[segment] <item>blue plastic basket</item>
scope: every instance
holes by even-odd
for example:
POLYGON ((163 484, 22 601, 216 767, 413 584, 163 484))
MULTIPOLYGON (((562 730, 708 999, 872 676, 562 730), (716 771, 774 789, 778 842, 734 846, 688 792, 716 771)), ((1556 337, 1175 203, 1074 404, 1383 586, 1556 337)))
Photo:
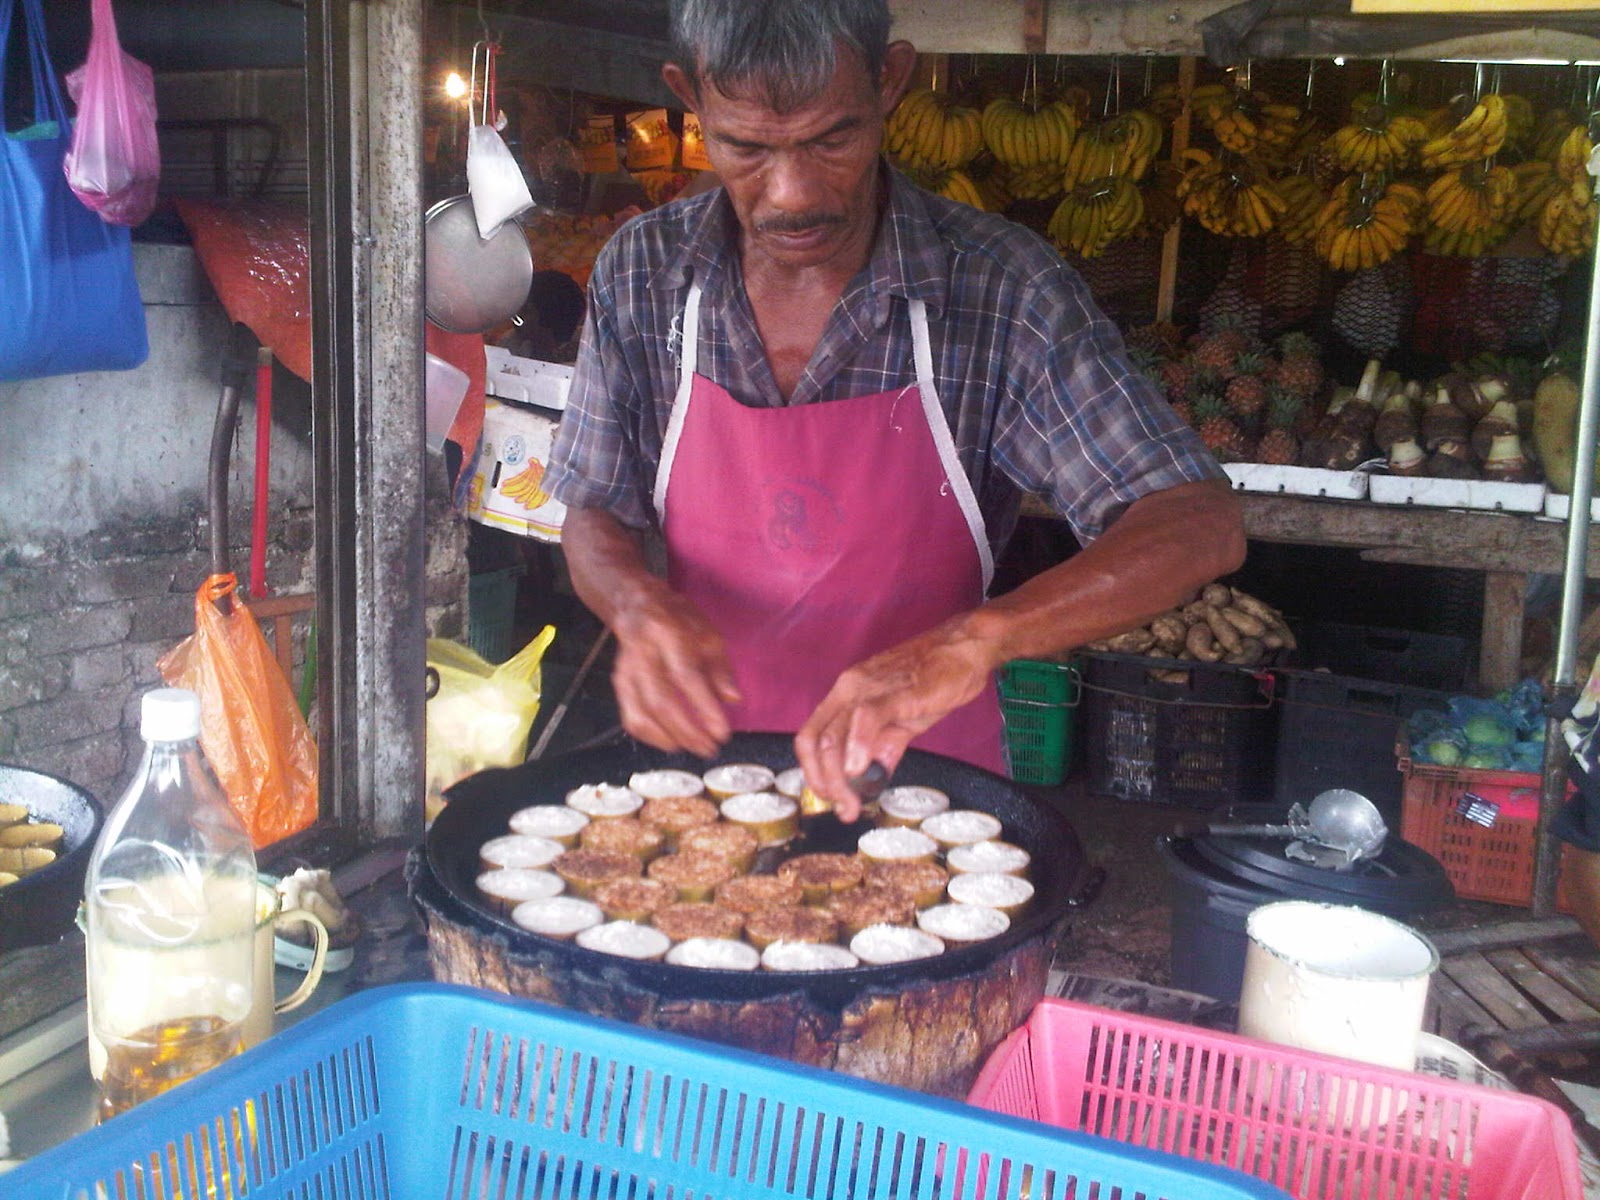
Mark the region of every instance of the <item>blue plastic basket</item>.
POLYGON ((422 983, 381 988, 341 1001, 240 1057, 1 1176, 0 1195, 38 1200, 252 1200, 256 1198, 514 1200, 551 1197, 603 1200, 686 1200, 690 1197, 989 1200, 1280 1198, 1286 1194, 1240 1173, 770 1058, 471 989, 422 983))

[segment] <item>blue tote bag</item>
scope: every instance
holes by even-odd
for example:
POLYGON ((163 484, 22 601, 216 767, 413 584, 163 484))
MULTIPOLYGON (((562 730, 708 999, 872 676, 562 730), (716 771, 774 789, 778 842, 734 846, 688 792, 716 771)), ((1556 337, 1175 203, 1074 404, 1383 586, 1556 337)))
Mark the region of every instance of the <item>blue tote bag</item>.
MULTIPOLYGON (((30 47, 35 123, 19 130, 0 130, 0 382, 83 371, 125 369, 138 366, 149 355, 145 318, 133 269, 129 229, 107 224, 80 202, 70 189, 63 166, 72 130, 48 56, 41 0, 21 0, 30 47)), ((14 23, 16 0, 0 0, 0 72, 3 68, 14 23)), ((0 76, 0 96, 8 82, 0 76)))

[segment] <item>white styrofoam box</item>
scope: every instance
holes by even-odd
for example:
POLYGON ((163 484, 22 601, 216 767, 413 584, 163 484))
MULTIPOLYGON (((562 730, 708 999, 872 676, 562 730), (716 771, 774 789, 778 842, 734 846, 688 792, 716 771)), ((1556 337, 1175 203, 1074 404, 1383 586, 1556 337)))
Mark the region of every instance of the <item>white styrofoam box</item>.
MULTIPOLYGON (((1543 511, 1546 516, 1557 518, 1564 520, 1568 517, 1571 507, 1570 496, 1551 491, 1546 494, 1543 511)), ((1600 498, 1590 498, 1591 521, 1600 521, 1600 498)))
POLYGON ((1508 483, 1479 480, 1456 480, 1374 474, 1370 482, 1369 497, 1374 503, 1516 512, 1541 512, 1545 506, 1545 484, 1508 483))
POLYGON ((515 356, 501 347, 485 346, 486 364, 486 390, 489 395, 559 411, 564 410, 574 371, 573 366, 515 356))
POLYGON ((1315 468, 1249 463, 1224 463, 1224 469, 1236 490, 1258 493, 1288 494, 1346 499, 1362 499, 1368 495, 1368 474, 1358 471, 1339 471, 1315 468))
POLYGON ((539 488, 557 426, 555 416, 500 403, 491 397, 485 401, 485 414, 477 468, 469 490, 467 516, 483 524, 542 541, 558 542, 566 507, 539 488))

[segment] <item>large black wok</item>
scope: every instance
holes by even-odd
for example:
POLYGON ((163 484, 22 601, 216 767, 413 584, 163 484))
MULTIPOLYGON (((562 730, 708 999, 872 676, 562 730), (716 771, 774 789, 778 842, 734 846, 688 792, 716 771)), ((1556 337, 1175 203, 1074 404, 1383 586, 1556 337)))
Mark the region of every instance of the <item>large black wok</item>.
MULTIPOLYGON (((479 772, 447 790, 447 804, 427 834, 423 855, 414 860, 412 886, 416 899, 525 956, 545 956, 564 970, 578 969, 673 998, 753 999, 804 990, 820 1002, 843 1003, 869 989, 881 990, 978 972, 1014 947, 1047 934, 1093 885, 1075 832, 1062 817, 1002 776, 937 755, 910 750, 894 775, 893 784, 925 784, 947 791, 954 807, 981 809, 1001 819, 1004 837, 1031 852, 1036 899, 1002 936, 915 962, 840 971, 796 973, 710 970, 627 960, 526 932, 481 901, 475 887, 479 845, 506 830, 509 815, 528 804, 560 804, 568 791, 583 784, 604 781, 622 783, 636 770, 668 766, 700 772, 712 765, 685 754, 665 754, 631 741, 510 768, 479 772)), ((743 733, 734 735, 716 762, 753 761, 780 770, 795 765, 791 734, 743 733)), ((857 834, 870 826, 845 826, 831 816, 808 819, 803 839, 790 851, 852 850, 857 834)))

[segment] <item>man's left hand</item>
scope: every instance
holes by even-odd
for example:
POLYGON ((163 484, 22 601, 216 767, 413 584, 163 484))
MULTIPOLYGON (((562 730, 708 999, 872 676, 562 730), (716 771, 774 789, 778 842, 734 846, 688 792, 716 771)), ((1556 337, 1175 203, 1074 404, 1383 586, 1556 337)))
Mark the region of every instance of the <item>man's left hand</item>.
POLYGON ((860 800, 847 780, 862 775, 874 760, 893 772, 911 741, 954 710, 974 699, 990 681, 994 669, 993 648, 965 630, 959 622, 949 622, 847 669, 795 737, 797 756, 809 788, 832 805, 842 821, 853 822, 860 813, 860 800))

